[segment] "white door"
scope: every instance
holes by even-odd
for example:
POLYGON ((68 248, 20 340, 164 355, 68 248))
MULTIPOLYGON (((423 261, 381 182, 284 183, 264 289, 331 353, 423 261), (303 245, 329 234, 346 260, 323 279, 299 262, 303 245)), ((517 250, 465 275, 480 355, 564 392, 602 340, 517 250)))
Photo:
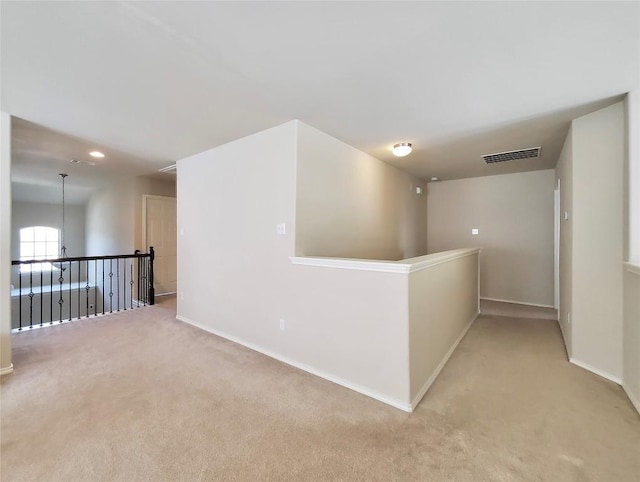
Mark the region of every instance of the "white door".
POLYGON ((143 236, 147 250, 153 245, 155 251, 154 272, 155 295, 159 295, 177 292, 177 247, 176 224, 176 198, 159 196, 145 195, 143 200, 144 212, 144 227, 143 236))

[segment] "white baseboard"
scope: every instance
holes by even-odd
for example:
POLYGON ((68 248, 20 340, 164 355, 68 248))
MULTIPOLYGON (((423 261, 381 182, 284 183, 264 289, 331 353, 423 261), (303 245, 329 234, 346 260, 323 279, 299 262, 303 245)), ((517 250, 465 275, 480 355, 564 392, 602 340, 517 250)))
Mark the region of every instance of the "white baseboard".
POLYGON ((570 360, 571 358, 569 351, 569 346, 567 343, 567 339, 568 339, 565 332, 563 328, 563 324, 559 321, 561 320, 556 320, 561 333, 561 335, 563 343, 567 357, 567 360, 570 360))
POLYGON ((481 313, 477 312, 467 325, 440 362, 433 373, 425 383, 411 403, 411 411, 413 411, 425 395, 430 387, 439 375, 453 353, 472 325, 479 315, 481 313))
POLYGON ((410 413, 413 409, 410 404, 391 398, 378 392, 325 372, 301 363, 236 337, 211 328, 181 315, 177 315, 176 319, 233 342, 265 355, 269 357, 327 380, 357 392, 386 404, 410 413))
POLYGON ((495 298, 481 297, 480 300, 482 300, 498 302, 514 304, 536 307, 545 308, 555 309, 555 307, 551 305, 539 304, 519 301, 500 299, 495 298))
POLYGON ((611 381, 619 385, 622 385, 622 381, 621 378, 612 375, 608 373, 594 367, 586 363, 580 361, 574 358, 569 358, 569 361, 573 364, 591 372, 595 374, 611 381))
POLYGON ((627 396, 638 413, 640 414, 640 402, 632 393, 626 386, 623 382, 622 387, 625 392, 627 396))
POLYGON ((12 362, 9 367, 1 368, 0 371, 0 376, 12 373, 14 370, 14 366, 12 362))

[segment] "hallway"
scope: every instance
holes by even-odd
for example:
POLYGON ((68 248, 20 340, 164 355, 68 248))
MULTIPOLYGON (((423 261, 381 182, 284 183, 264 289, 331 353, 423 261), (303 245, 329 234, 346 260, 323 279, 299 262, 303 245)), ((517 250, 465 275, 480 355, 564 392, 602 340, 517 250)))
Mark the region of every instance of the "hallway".
POLYGON ((483 480, 632 481, 640 479, 640 419, 619 386, 568 363, 556 321, 480 315, 414 413, 408 414, 175 320, 175 297, 165 297, 155 307, 13 335, 15 372, 2 378, 2 480, 440 480, 473 481, 483 480))

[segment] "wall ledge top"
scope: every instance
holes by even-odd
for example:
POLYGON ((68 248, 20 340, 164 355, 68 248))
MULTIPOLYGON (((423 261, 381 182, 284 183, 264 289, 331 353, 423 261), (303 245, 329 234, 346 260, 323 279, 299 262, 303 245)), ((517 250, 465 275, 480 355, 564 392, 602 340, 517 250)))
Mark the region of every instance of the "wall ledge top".
POLYGON ((459 258, 472 255, 480 252, 480 248, 466 248, 435 253, 413 258, 397 261, 375 260, 348 258, 312 257, 290 257, 292 264, 330 268, 349 269, 353 270, 383 272, 389 273, 408 274, 425 269, 459 258))
POLYGON ((638 264, 630 262, 625 262, 627 263, 624 263, 628 271, 637 275, 640 276, 640 264, 638 264))

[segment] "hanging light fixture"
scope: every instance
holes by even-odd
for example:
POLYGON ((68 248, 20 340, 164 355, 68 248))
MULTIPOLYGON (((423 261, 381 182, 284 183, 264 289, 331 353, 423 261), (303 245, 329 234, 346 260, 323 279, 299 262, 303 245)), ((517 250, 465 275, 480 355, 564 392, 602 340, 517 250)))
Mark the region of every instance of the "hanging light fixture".
POLYGON ((65 179, 69 175, 65 173, 60 173, 59 175, 62 179, 62 214, 61 239, 60 258, 67 258, 66 248, 65 241, 65 179))

